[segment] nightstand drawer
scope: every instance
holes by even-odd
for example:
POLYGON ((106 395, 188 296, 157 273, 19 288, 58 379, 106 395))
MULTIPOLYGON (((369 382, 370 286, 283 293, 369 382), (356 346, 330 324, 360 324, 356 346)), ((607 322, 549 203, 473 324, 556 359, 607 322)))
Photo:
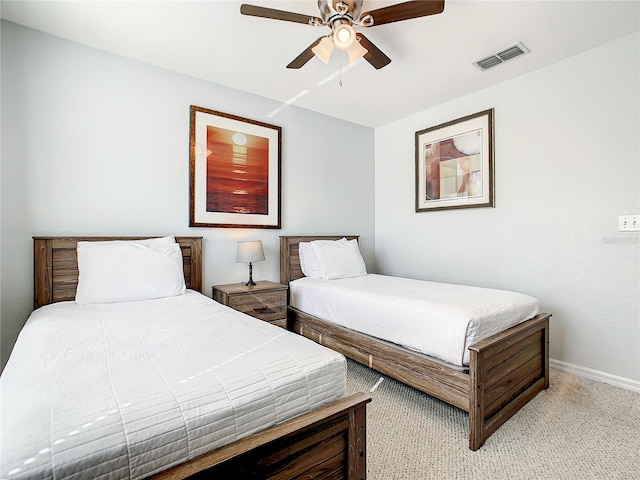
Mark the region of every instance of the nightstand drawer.
POLYGON ((229 297, 229 306, 234 309, 247 314, 266 321, 272 321, 286 318, 286 306, 287 296, 286 291, 275 291, 273 292, 253 292, 233 295, 229 297))
POLYGON ((241 283, 222 285, 216 285, 212 287, 212 295, 213 299, 236 310, 241 312, 282 327, 286 329, 286 320, 287 298, 288 286, 269 281, 257 281, 255 285, 249 286, 241 283))

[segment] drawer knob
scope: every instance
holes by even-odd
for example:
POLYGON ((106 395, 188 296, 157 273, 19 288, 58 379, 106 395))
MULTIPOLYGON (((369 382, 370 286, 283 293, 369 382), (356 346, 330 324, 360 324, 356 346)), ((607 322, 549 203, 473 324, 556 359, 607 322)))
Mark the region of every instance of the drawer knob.
POLYGON ((268 308, 267 306, 264 306, 260 307, 254 307, 253 310, 255 312, 262 312, 267 310, 268 308))

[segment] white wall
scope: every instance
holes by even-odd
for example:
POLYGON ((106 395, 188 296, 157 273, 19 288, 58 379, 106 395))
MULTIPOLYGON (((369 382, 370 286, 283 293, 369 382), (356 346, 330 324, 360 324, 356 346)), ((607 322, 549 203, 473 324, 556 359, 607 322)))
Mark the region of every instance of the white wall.
POLYGON ((263 239, 267 260, 254 266, 254 278, 278 280, 278 236, 283 234, 360 233, 365 259, 371 271, 518 290, 538 296, 544 309, 552 313, 552 357, 560 361, 636 380, 640 380, 639 335, 639 234, 617 232, 617 215, 640 212, 638 33, 525 76, 429 110, 375 130, 369 129, 290 106, 272 119, 266 116, 279 106, 272 101, 90 49, 2 21, 2 90, 0 316, 2 365, 32 306, 32 236, 54 234, 195 234, 204 236, 204 284, 207 295, 212 284, 240 281, 246 277, 246 266, 233 263, 237 239, 263 239), (283 230, 188 228, 188 112, 190 103, 283 126, 283 230), (496 208, 414 213, 414 133, 418 130, 491 107, 496 111, 496 208))
POLYGON ((406 118, 375 130, 376 179, 375 252, 378 269, 382 273, 516 290, 539 297, 544 311, 551 312, 551 357, 559 361, 636 381, 640 380, 640 284, 639 233, 618 232, 618 214, 640 213, 640 116, 639 79, 640 39, 638 33, 527 75, 406 118), (486 109, 495 107, 495 159, 496 207, 414 213, 414 135, 416 131, 486 109))
POLYGON ((362 236, 363 255, 369 264, 373 263, 374 235, 374 130, 290 106, 273 118, 266 117, 280 105, 273 101, 91 49, 2 21, 2 62, 1 301, 2 361, 3 366, 17 334, 32 309, 32 235, 149 235, 182 234, 204 236, 203 289, 211 296, 210 285, 247 280, 248 266, 235 263, 235 246, 238 239, 262 239, 267 259, 254 265, 254 279, 279 280, 279 234, 354 233, 362 236), (191 104, 282 126, 282 230, 246 229, 189 228, 189 108, 191 104))

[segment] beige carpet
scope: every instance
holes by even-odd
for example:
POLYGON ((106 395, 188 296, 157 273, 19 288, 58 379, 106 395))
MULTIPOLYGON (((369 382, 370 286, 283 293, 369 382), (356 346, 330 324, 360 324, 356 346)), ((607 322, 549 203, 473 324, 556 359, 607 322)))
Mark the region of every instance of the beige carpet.
MULTIPOLYGON (((369 480, 458 479, 640 479, 640 394, 578 377, 552 369, 549 389, 541 393, 492 435, 480 450, 473 452, 468 449, 468 415, 462 411, 386 377, 372 394, 373 401, 367 406, 367 459, 369 480)), ((370 390, 383 375, 349 360, 348 393, 370 390)))

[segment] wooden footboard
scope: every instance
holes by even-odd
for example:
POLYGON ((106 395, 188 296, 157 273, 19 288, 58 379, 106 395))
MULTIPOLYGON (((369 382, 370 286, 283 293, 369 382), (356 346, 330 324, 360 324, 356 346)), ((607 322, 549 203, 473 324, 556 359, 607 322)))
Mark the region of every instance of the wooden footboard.
POLYGON ((366 480, 366 405, 372 398, 364 393, 358 393, 334 403, 208 453, 191 461, 162 472, 150 478, 154 480, 165 480, 218 478, 231 480, 268 478, 286 480, 293 479, 366 480))
POLYGON ((549 314, 540 314, 532 319, 470 346, 470 410, 470 449, 477 450, 491 434, 511 417, 537 394, 549 386, 549 314))

